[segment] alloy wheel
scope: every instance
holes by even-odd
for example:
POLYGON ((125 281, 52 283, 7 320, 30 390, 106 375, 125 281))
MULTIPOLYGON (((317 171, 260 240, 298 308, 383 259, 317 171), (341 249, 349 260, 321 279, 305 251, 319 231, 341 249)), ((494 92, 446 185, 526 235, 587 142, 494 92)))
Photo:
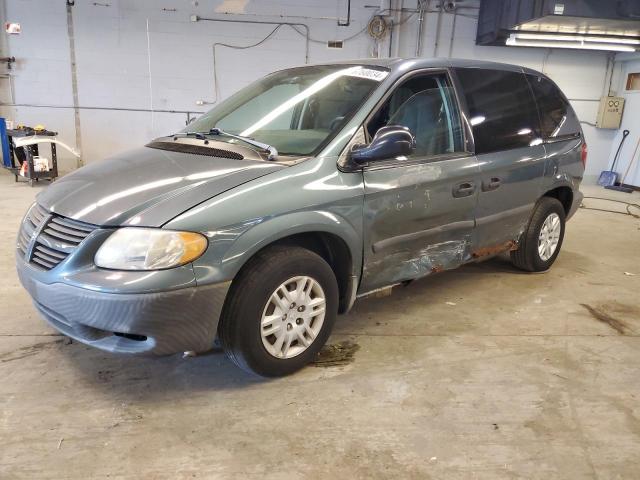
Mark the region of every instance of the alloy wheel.
POLYGON ((538 241, 538 252, 541 260, 546 262, 552 257, 556 250, 558 245, 561 232, 561 221, 559 215, 556 213, 551 213, 545 220, 540 230, 538 241))
POLYGON ((265 348, 269 354, 280 359, 286 359, 294 357, 305 351, 313 342, 320 332, 325 318, 326 299, 325 294, 320 284, 310 276, 296 276, 285 281, 272 293, 264 308, 260 324, 262 341, 265 348))

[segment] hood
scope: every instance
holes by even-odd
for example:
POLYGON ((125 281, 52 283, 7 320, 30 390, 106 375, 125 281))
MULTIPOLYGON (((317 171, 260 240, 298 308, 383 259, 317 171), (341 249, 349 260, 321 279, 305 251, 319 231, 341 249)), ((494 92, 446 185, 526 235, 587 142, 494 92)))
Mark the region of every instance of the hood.
POLYGON ((255 160, 237 160, 142 147, 84 167, 56 181, 39 195, 37 201, 44 207, 63 216, 92 224, 106 226, 130 225, 147 226, 160 226, 186 210, 204 201, 236 186, 285 167, 284 165, 255 160))

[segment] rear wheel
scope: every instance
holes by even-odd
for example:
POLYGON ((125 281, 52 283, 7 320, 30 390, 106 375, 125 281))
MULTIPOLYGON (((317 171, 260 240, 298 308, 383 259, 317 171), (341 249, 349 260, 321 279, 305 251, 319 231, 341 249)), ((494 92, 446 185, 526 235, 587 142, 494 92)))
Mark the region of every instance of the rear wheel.
POLYGON ((220 330, 220 337, 223 348, 231 360, 245 370, 263 376, 281 376, 294 372, 310 362, 327 340, 336 317, 338 308, 338 290, 336 278, 330 266, 319 255, 299 247, 273 246, 259 253, 241 272, 233 284, 223 314, 220 330))
POLYGON ((511 252, 512 263, 517 267, 526 271, 537 272, 548 270, 554 262, 561 249, 565 228, 565 211, 559 200, 551 197, 543 197, 537 203, 527 228, 520 238, 518 250, 511 252))

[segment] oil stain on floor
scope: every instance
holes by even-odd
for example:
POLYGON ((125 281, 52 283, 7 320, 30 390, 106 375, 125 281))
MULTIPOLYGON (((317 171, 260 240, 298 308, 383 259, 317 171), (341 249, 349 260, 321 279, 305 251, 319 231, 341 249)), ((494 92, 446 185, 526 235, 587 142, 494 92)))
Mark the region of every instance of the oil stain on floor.
POLYGON ((617 311, 626 312, 630 307, 614 303, 609 306, 605 304, 594 306, 587 304, 581 304, 596 320, 607 325, 622 335, 629 333, 631 329, 628 323, 612 315, 612 313, 620 313, 617 311))
POLYGON ((352 341, 345 341, 334 344, 325 345, 318 354, 312 364, 318 367, 330 367, 347 365, 353 362, 355 353, 359 350, 360 346, 352 341))
POLYGON ((21 359, 35 355, 45 349, 51 348, 57 345, 60 345, 65 341, 61 339, 56 341, 38 343, 24 347, 18 349, 10 352, 5 353, 0 356, 0 363, 4 363, 21 359))

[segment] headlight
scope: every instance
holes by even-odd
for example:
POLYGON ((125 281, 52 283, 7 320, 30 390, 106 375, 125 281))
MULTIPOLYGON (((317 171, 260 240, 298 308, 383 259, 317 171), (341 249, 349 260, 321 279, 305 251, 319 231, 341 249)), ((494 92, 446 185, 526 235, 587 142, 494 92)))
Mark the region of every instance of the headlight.
POLYGON ((196 259, 206 250, 208 243, 206 237, 198 233, 173 231, 148 228, 120 228, 110 235, 96 253, 94 261, 98 267, 121 270, 154 270, 171 268, 186 264, 196 259))

